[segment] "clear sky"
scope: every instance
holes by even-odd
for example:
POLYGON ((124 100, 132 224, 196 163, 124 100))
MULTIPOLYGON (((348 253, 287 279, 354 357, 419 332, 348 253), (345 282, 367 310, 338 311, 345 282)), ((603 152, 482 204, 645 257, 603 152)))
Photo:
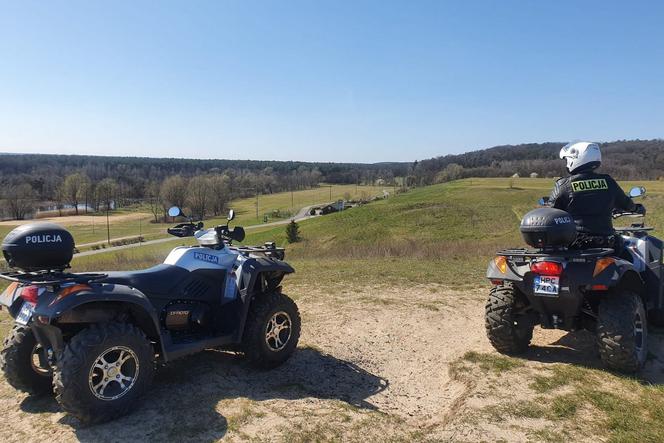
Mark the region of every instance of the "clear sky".
POLYGON ((510 143, 587 139, 599 141, 664 137, 664 2, 590 1, 382 1, 342 0, 270 1, 40 1, 0 1, 0 152, 85 153, 102 155, 369 162, 408 161, 510 143))

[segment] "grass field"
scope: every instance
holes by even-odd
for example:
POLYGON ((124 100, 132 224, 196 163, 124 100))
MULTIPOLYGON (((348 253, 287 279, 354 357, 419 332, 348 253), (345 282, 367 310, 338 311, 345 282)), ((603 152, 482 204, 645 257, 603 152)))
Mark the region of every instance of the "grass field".
MULTIPOLYGON (((368 282, 425 281, 464 287, 475 287, 485 284, 484 273, 489 259, 498 248, 523 245, 518 229, 520 218, 536 205, 539 198, 550 191, 552 179, 470 179, 417 189, 354 209, 301 222, 302 241, 288 246, 288 255, 303 271, 298 275, 308 275, 315 270, 319 280, 332 281, 342 278, 368 282)), ((107 269, 112 262, 127 268, 160 262, 174 245, 183 242, 175 238, 173 242, 77 259, 74 263, 77 269, 107 269)), ((648 222, 656 227, 664 226, 664 182, 643 182, 649 193, 642 201, 648 209, 648 222)), ((245 244, 258 244, 273 240, 280 244, 286 244, 285 228, 281 226, 248 233, 245 244)), ((274 195, 274 205, 283 204, 286 194, 274 195)), ((245 200, 235 206, 246 209, 249 202, 245 200)), ((248 216, 245 212, 235 223, 240 224, 248 216)), ((627 190, 634 183, 623 183, 627 190)), ((306 198, 316 198, 314 193, 306 198)))
MULTIPOLYGON (((269 221, 273 221, 271 214, 277 209, 286 219, 289 214, 295 214, 303 207, 332 201, 349 196, 353 199, 372 197, 378 195, 383 195, 383 190, 393 192, 391 187, 344 185, 334 185, 330 188, 325 185, 318 188, 298 191, 259 195, 258 199, 259 209, 257 219, 256 214, 256 198, 237 199, 229 204, 236 212, 236 223, 246 226, 263 223, 264 215, 268 215, 269 221)), ((112 212, 109 218, 110 234, 111 239, 142 236, 147 240, 166 236, 166 228, 171 227, 171 223, 153 223, 154 219, 146 208, 135 208, 112 212)), ((105 213, 92 215, 68 216, 51 219, 56 223, 63 225, 73 234, 77 245, 104 241, 108 237, 105 213)), ((24 222, 0 222, 0 238, 2 238, 17 225, 24 222)), ((225 223, 225 217, 207 219, 205 223, 209 226, 225 223)))
MULTIPOLYGON (((135 416, 101 427, 82 430, 71 424, 78 439, 99 440, 128 428, 136 439, 184 439, 209 442, 227 435, 233 440, 259 440, 268 434, 278 441, 361 441, 380 439, 392 441, 632 441, 661 442, 664 404, 664 338, 658 330, 651 330, 651 355, 642 379, 622 376, 601 369, 592 334, 536 330, 533 347, 522 359, 496 355, 484 337, 483 306, 488 285, 484 277, 487 263, 499 247, 523 245, 517 226, 521 218, 553 186, 550 179, 469 179, 418 189, 340 213, 300 222, 301 242, 287 245, 284 226, 249 231, 245 244, 259 244, 270 239, 287 248, 287 260, 297 271, 285 280, 284 289, 296 299, 303 315, 303 342, 294 362, 266 381, 262 374, 235 368, 233 361, 210 355, 184 362, 159 377, 153 396, 175 408, 160 408, 151 404, 135 416), (151 426, 154 414, 182 420, 174 411, 183 404, 196 411, 194 425, 184 430, 168 425, 151 426), (206 394, 200 398, 188 394, 204 387, 206 394), (180 392, 176 408, 172 391, 180 392)), ((166 243, 75 258, 74 271, 145 268, 160 263, 174 246, 193 243, 192 239, 175 239, 166 243)), ((641 202, 647 207, 649 225, 664 227, 664 182, 644 182, 649 194, 641 202)), ((36 433, 64 432, 55 406, 36 433)), ((11 392, 0 390, 0 414, 12 412, 11 392)), ((238 223, 251 220, 251 200, 242 202, 238 223)), ((274 206, 288 204, 288 194, 274 198, 274 206)), ((33 416, 22 410, 19 422, 33 416)), ((0 328, 11 325, 3 315, 0 328)), ((634 183, 623 183, 626 190, 634 183)))

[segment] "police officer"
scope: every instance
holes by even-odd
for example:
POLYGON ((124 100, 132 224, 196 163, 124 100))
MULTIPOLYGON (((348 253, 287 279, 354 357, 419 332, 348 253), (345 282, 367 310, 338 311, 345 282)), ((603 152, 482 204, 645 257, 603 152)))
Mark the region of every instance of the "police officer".
POLYGON ((615 247, 617 242, 612 222, 612 213, 614 209, 638 213, 645 215, 645 209, 642 205, 634 203, 624 192, 611 176, 604 174, 599 174, 594 171, 601 163, 601 152, 598 144, 587 142, 574 142, 563 147, 560 152, 560 158, 566 160, 569 176, 559 179, 556 183, 549 200, 550 205, 555 208, 565 210, 573 216, 579 234, 573 247, 583 248, 598 247, 615 247))

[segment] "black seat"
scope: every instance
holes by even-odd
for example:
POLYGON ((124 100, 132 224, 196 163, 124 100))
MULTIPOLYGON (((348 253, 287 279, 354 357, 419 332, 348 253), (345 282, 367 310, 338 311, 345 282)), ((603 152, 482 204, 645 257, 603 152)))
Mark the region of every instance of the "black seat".
POLYGON ((164 295, 172 293, 178 284, 189 278, 190 272, 186 269, 171 265, 161 264, 144 270, 123 272, 107 272, 108 277, 99 281, 104 283, 124 285, 136 288, 145 294, 155 294, 164 295))

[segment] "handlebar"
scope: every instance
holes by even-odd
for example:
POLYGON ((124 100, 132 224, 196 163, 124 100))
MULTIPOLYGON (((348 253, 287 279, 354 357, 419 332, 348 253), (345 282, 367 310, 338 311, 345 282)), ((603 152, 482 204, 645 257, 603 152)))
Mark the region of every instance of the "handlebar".
POLYGON ((615 219, 626 216, 627 217, 645 217, 646 213, 646 210, 644 206, 640 204, 636 204, 636 211, 626 211, 614 210, 611 216, 615 219))
POLYGON ((174 236, 179 237, 189 237, 194 235, 195 231, 202 229, 204 223, 200 222, 196 224, 192 223, 185 223, 179 224, 171 228, 167 228, 167 233, 174 236))

